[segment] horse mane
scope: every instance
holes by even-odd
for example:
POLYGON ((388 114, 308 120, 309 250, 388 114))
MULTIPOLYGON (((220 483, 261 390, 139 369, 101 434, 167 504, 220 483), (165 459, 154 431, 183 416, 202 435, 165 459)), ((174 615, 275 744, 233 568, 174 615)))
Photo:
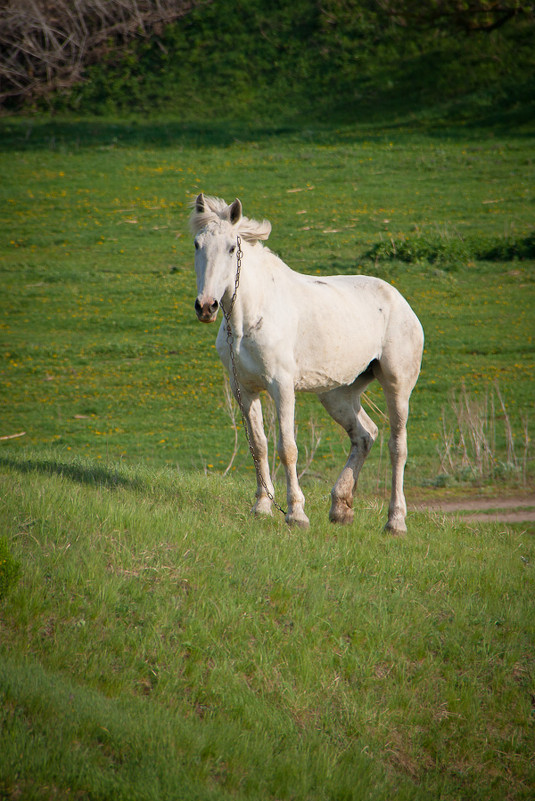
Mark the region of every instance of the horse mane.
POLYGON ((265 219, 261 222, 249 218, 243 215, 233 224, 231 220, 231 207, 221 198, 210 196, 203 196, 203 210, 199 211, 196 200, 192 202, 193 211, 190 217, 190 229, 194 235, 211 223, 224 221, 232 224, 236 232, 245 240, 253 243, 259 240, 267 240, 271 231, 271 223, 265 219))

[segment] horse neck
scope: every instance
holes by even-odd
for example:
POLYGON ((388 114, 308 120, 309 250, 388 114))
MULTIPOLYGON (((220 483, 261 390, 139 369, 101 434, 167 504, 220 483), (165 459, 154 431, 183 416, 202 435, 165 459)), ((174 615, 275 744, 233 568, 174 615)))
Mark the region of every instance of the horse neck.
POLYGON ((225 298, 225 306, 230 306, 232 295, 236 288, 236 296, 230 316, 230 321, 235 334, 241 335, 244 329, 257 321, 259 313, 265 302, 266 295, 269 291, 269 282, 266 280, 269 274, 265 260, 266 252, 260 243, 253 246, 242 241, 242 255, 238 289, 233 285, 230 297, 225 298))

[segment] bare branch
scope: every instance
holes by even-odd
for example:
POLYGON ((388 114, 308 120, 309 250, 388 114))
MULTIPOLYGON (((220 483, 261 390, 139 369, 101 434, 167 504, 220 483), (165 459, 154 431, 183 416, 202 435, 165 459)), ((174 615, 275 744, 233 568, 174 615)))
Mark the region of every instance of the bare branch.
POLYGON ((109 0, 5 0, 0 5, 0 103, 9 98, 24 98, 48 95, 59 87, 68 88, 81 79, 84 68, 95 62, 112 49, 121 52, 133 38, 149 36, 154 29, 173 22, 189 13, 200 2, 209 3, 213 0, 109 0))

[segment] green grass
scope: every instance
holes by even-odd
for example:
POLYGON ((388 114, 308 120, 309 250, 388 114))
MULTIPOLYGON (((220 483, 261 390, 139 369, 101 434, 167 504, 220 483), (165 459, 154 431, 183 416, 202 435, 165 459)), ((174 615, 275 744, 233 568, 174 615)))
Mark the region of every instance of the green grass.
MULTIPOLYGON (((0 795, 7 798, 190 799, 528 799, 533 785, 533 540, 528 526, 474 525, 411 512, 407 538, 394 539, 383 532, 388 471, 385 426, 364 470, 355 525, 340 530, 327 523, 330 485, 345 456, 346 440, 312 397, 300 397, 296 413, 302 454, 313 418, 323 437, 304 483, 311 530, 290 532, 281 518, 251 520, 254 474, 243 436, 233 472, 223 479, 235 443, 214 345, 215 329, 195 322, 192 244, 187 229, 188 202, 200 190, 242 200, 247 214, 272 220, 271 247, 295 269, 319 274, 362 271, 383 277, 399 286, 423 321, 427 341, 422 373, 411 403, 407 494, 415 496, 437 482, 444 419, 451 421, 451 393, 464 387, 474 403, 498 384, 519 450, 533 403, 533 137, 527 127, 515 135, 463 128, 436 131, 366 125, 289 127, 72 119, 0 119, 1 281, 1 436, 25 435, 0 442, 0 533, 19 580, 10 581, 0 608, 1 693, 0 795)), ((533 466, 529 459, 525 471, 503 471, 507 490, 532 484, 533 466)), ((495 459, 506 458, 506 433, 499 415, 493 421, 495 459)), ((369 394, 383 408, 377 388, 369 394)))
POLYGON ((250 522, 248 480, 180 473, 168 468, 97 466, 89 459, 58 463, 52 451, 20 455, 1 468, 2 516, 14 555, 22 562, 22 577, 4 602, 2 612, 2 752, 0 788, 6 798, 199 798, 386 799, 394 793, 400 798, 528 798, 533 780, 533 583, 534 539, 519 527, 471 526, 413 513, 407 538, 393 538, 382 531, 386 510, 379 505, 360 504, 354 527, 336 529, 326 521, 326 495, 317 484, 307 493, 311 530, 291 533, 280 518, 250 522))
MULTIPOLYGON (((412 484, 432 480, 438 469, 442 411, 450 390, 464 383, 470 392, 483 394, 497 380, 519 437, 522 417, 531 407, 533 392, 533 258, 528 247, 533 235, 532 138, 461 134, 423 136, 403 129, 385 136, 372 127, 316 128, 288 130, 206 126, 199 143, 196 129, 167 122, 151 124, 90 121, 45 122, 14 119, 2 121, 4 154, 0 170, 3 215, 2 284, 7 299, 2 320, 2 379, 5 392, 1 436, 26 431, 26 437, 5 447, 41 444, 88 456, 223 470, 230 459, 234 439, 221 391, 221 368, 214 349, 215 329, 199 326, 192 311, 195 290, 191 241, 187 231, 188 201, 200 190, 242 199, 247 213, 272 220, 271 245, 294 269, 316 273, 368 271, 394 282, 408 298, 425 326, 426 350, 422 374, 412 400, 408 478, 412 484), (529 255, 518 260, 516 248, 529 255)), ((324 434, 316 459, 330 478, 342 460, 346 441, 313 398, 302 397, 297 414, 302 433, 313 416, 324 434)), ((371 487, 376 487, 380 447, 370 460, 371 487)), ((236 468, 250 466, 244 445, 236 468)), ((372 390, 372 399, 382 406, 380 391, 372 390)))

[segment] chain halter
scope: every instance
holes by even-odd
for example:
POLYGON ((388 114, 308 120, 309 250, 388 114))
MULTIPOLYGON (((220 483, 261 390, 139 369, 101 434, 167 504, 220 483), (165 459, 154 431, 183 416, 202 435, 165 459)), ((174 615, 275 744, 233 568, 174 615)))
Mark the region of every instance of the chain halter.
POLYGON ((267 486, 262 474, 260 463, 255 453, 252 445, 249 431, 246 419, 240 387, 237 376, 236 359, 234 345, 234 336, 230 321, 230 317, 236 301, 240 278, 243 253, 241 249, 241 239, 238 234, 237 239, 236 259, 237 265, 235 278, 234 291, 230 303, 228 312, 221 303, 226 325, 226 339, 229 349, 232 372, 235 388, 235 395, 240 411, 243 425, 249 449, 254 462, 257 475, 268 497, 274 505, 282 514, 286 515, 286 511, 278 504, 267 486))

